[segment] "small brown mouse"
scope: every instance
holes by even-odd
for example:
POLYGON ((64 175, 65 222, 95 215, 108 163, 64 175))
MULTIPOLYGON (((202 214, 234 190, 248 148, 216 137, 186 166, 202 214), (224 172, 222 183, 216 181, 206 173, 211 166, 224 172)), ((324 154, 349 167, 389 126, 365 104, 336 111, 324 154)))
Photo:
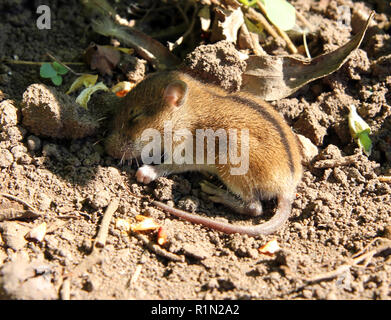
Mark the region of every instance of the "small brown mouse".
POLYGON ((150 156, 152 151, 162 151, 165 162, 155 165, 144 164, 136 172, 137 182, 148 183, 161 176, 188 171, 204 171, 214 174, 227 186, 228 192, 208 184, 202 184, 202 190, 212 195, 210 200, 226 205, 241 214, 256 216, 262 213, 261 199, 278 198, 277 213, 268 221, 260 225, 243 226, 219 222, 170 207, 158 201, 151 202, 164 210, 183 219, 227 233, 239 233, 254 236, 271 234, 282 226, 289 217, 297 186, 302 176, 302 171, 300 143, 284 120, 272 106, 251 94, 243 93, 229 94, 218 87, 203 83, 179 71, 153 73, 142 81, 124 98, 122 106, 114 118, 112 131, 106 141, 106 151, 115 158, 128 159, 150 156), (205 141, 207 136, 200 138, 197 134, 210 128, 219 138, 212 141, 216 151, 228 140, 222 154, 214 155, 208 159, 208 145, 205 141), (247 170, 240 173, 234 173, 234 168, 239 169, 237 150, 241 150, 241 156, 247 153, 247 170), (151 129, 154 134, 158 133, 164 138, 144 140, 145 129, 151 129), (168 122, 174 134, 165 136, 168 122), (173 157, 182 159, 179 163, 171 161, 173 157), (182 132, 180 140, 175 132, 182 132), (227 154, 224 159, 224 150, 227 154))

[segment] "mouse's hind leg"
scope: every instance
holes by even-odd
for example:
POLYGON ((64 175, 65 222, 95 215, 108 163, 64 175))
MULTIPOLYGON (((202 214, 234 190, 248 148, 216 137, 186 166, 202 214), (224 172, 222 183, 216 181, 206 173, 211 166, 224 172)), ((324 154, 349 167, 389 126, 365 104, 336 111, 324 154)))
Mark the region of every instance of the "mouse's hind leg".
POLYGON ((261 215, 263 211, 261 202, 257 199, 252 201, 247 201, 247 202, 232 194, 227 190, 222 189, 213 184, 209 182, 204 180, 200 184, 202 191, 210 195, 209 198, 213 202, 222 204, 241 214, 246 215, 256 216, 261 215))

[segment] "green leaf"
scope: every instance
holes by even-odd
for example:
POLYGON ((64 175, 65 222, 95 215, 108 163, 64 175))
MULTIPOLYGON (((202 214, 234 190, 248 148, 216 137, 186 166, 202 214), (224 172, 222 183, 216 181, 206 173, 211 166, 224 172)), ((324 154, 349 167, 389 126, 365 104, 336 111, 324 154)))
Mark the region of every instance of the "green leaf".
POLYGON ((52 65, 54 69, 57 73, 57 74, 62 75, 66 74, 69 70, 62 65, 57 62, 53 62, 52 65))
POLYGON ((350 131, 353 138, 357 138, 359 134, 363 133, 364 132, 370 133, 370 128, 366 122, 358 115, 356 108, 354 105, 350 105, 349 108, 350 111, 348 117, 348 122, 350 131))
POLYGON ((50 63, 45 63, 41 65, 40 72, 40 76, 43 78, 51 78, 57 75, 57 73, 54 69, 50 63))
POLYGON ((62 80, 63 80, 61 76, 59 75, 55 75, 55 76, 51 78, 52 82, 57 86, 58 86, 62 84, 62 80))
POLYGON ((296 22, 296 13, 295 9, 291 4, 284 0, 262 0, 265 6, 265 9, 267 13, 267 16, 272 23, 277 26, 281 29, 285 31, 289 30, 293 28, 296 22))
POLYGON ((372 142, 368 135, 368 133, 369 132, 365 131, 359 134, 358 133, 358 137, 357 141, 359 146, 363 149, 364 153, 368 156, 370 156, 372 149, 372 142))
POLYGON ((254 5, 255 5, 258 0, 240 0, 238 1, 246 6, 250 6, 250 7, 254 5))
POLYGON ((371 130, 367 123, 359 116, 354 105, 349 106, 350 111, 348 117, 349 130, 352 136, 356 141, 358 143, 359 147, 363 149, 364 153, 368 156, 371 154, 372 146, 372 142, 370 138, 369 139, 369 134, 371 130))

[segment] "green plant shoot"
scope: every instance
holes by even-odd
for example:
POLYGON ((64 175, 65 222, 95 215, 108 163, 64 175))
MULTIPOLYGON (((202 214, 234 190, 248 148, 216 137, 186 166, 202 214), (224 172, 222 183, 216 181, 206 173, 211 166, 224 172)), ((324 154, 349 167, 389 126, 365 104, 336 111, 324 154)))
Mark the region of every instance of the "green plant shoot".
POLYGON ((64 75, 69 71, 64 66, 59 63, 55 62, 51 63, 44 63, 41 65, 40 72, 40 76, 43 78, 50 78, 54 84, 58 86, 62 84, 62 75, 64 75))
POLYGON ((348 116, 349 127, 351 135, 356 141, 359 146, 364 152, 368 156, 370 156, 372 149, 372 142, 369 136, 371 130, 367 123, 359 116, 354 105, 349 106, 350 112, 348 116))

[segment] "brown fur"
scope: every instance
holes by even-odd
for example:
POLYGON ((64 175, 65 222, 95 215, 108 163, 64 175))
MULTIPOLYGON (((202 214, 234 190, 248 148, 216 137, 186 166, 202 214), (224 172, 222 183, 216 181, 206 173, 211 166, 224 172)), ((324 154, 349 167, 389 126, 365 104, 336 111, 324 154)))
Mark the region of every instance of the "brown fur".
MULTIPOLYGON (((154 128, 163 133, 163 126, 164 120, 172 120, 174 130, 186 128, 192 132, 194 138, 196 129, 238 129, 238 150, 240 150, 240 130, 248 128, 250 135, 249 171, 244 175, 231 175, 229 157, 227 164, 217 164, 213 170, 225 184, 231 192, 237 195, 245 202, 253 201, 257 197, 268 199, 274 197, 287 200, 284 206, 285 210, 290 210, 290 204, 294 197, 296 187, 302 177, 301 152, 297 139, 283 119, 274 108, 267 103, 252 95, 244 93, 228 94, 220 88, 202 83, 180 72, 157 73, 149 77, 134 88, 124 99, 123 107, 119 112, 114 121, 114 129, 107 141, 106 145, 108 153, 117 158, 131 158, 139 156, 141 146, 132 145, 146 128, 154 128), (175 80, 181 80, 187 84, 188 92, 183 104, 177 108, 168 107, 163 98, 166 87, 175 80), (128 119, 141 113, 137 120, 129 123, 128 119), (133 150, 125 153, 126 148, 133 150)), ((219 152, 216 138, 216 154, 219 152)))

